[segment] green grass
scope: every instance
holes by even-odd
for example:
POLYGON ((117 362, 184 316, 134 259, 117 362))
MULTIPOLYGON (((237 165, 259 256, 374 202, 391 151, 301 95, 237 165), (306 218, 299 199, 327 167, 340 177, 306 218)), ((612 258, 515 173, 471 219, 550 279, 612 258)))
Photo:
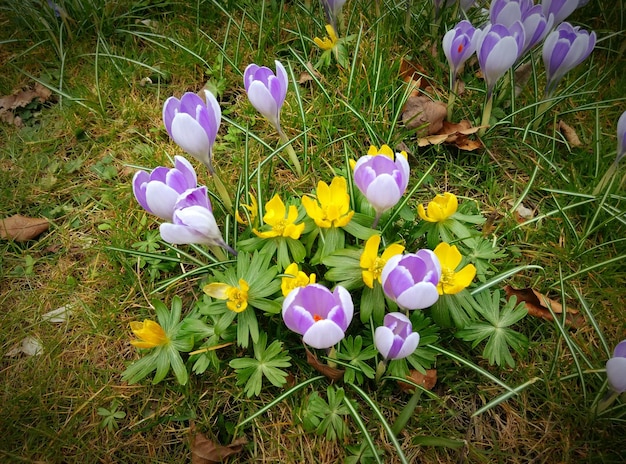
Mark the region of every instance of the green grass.
MULTIPOLYGON (((524 269, 494 286, 532 287, 584 315, 586 323, 577 330, 527 316, 515 328, 531 341, 524 355, 514 354, 516 368, 490 366, 477 348, 450 336, 442 348, 477 368, 440 353, 435 364, 439 378, 432 397, 423 393, 409 422, 396 438, 408 462, 624 462, 625 403, 619 401, 598 417, 593 408, 607 391, 603 367, 614 346, 626 335, 626 267, 624 168, 620 167, 611 188, 594 197, 593 189, 615 157, 615 122, 625 108, 624 10, 595 0, 572 16, 572 22, 597 31, 600 40, 591 58, 561 81, 553 107, 534 130, 535 94, 542 95, 545 78, 540 60, 527 87, 513 104, 507 95, 495 103, 500 119, 484 138, 485 148, 469 153, 445 145, 418 148, 416 134, 403 126, 399 115, 409 92, 398 74, 403 56, 420 63, 434 88, 425 91, 446 102, 448 67, 439 45, 442 32, 455 21, 445 16, 439 30, 431 26, 430 5, 413 1, 409 29, 405 29, 404 2, 381 1, 381 17, 374 16, 374 2, 349 0, 344 8, 343 35, 353 34, 347 70, 330 65, 306 84, 294 85, 308 62, 316 63, 320 53, 311 40, 324 34, 324 15, 317 1, 214 1, 180 2, 169 1, 81 2, 68 0, 62 3, 71 19, 59 22, 43 2, 18 2, 0 7, 0 94, 5 95, 40 82, 53 90, 56 99, 27 118, 23 128, 0 124, 0 217, 19 214, 50 219, 50 230, 38 239, 24 243, 0 241, 0 442, 0 456, 4 462, 180 462, 189 458, 190 426, 227 445, 238 424, 288 390, 265 385, 260 397, 247 398, 227 362, 234 356, 251 355, 231 348, 218 352, 222 365, 178 386, 171 376, 164 383, 127 385, 120 375, 138 353, 130 344, 129 322, 154 317, 148 302, 156 297, 168 305, 175 294, 182 298, 187 311, 201 295, 202 277, 182 279, 164 288, 162 282, 195 268, 193 263, 148 262, 113 250, 153 239, 159 224, 134 201, 130 184, 135 169, 167 165, 181 150, 169 140, 160 117, 165 98, 205 86, 217 89, 224 117, 215 149, 215 163, 229 185, 263 194, 263 203, 275 193, 298 197, 345 168, 345 158, 361 157, 370 145, 404 143, 410 152, 411 188, 435 162, 433 169, 407 204, 412 211, 437 193, 450 190, 494 221, 487 237, 508 253, 493 263, 498 273, 520 266, 524 269), (305 173, 300 179, 289 168, 273 128, 249 105, 242 83, 243 68, 252 61, 272 67, 275 58, 285 63, 292 82, 281 115, 282 127, 300 156, 305 173), (26 336, 34 336, 44 345, 41 356, 3 356, 26 336), (115 401, 125 414, 116 431, 103 428, 99 408, 110 409, 115 401), (572 149, 552 124, 562 119, 575 128, 584 145, 572 149), (73 312, 63 324, 43 321, 42 314, 68 304, 73 312), (538 379, 480 415, 473 414, 511 389, 538 379), (520 203, 535 211, 535 218, 520 225, 513 212, 520 203), (153 84, 139 84, 147 76, 153 84)), ((347 438, 333 442, 304 428, 307 397, 315 390, 325 399, 328 382, 322 379, 289 396, 240 429, 250 442, 235 462, 341 462, 358 451, 367 429, 384 462, 400 462, 400 455, 375 412, 351 386, 343 386, 363 424, 346 415, 347 438)), ((455 117, 479 124, 485 89, 474 59, 463 72, 466 91, 456 99, 455 117)), ((410 398, 387 379, 379 389, 361 385, 391 426, 410 398)), ((293 386, 316 375, 305 362, 303 349, 291 349, 293 386)), ((207 173, 195 162, 201 184, 213 185, 207 173)), ((221 230, 232 239, 236 235, 232 222, 221 230)), ((189 247, 181 248, 203 262, 208 260, 189 247)), ((224 212, 216 207, 217 222, 224 221, 224 212)), ((161 243, 157 252, 174 255, 161 243)))

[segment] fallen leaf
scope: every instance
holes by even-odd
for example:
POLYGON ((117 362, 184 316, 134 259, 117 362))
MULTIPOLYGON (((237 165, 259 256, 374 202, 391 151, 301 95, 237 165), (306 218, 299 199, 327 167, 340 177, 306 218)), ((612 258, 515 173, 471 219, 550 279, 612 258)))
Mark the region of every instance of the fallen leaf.
POLYGON ((472 151, 482 147, 482 143, 478 140, 469 139, 468 135, 474 134, 486 126, 479 126, 473 127, 468 120, 463 120, 458 123, 452 123, 448 121, 444 121, 439 131, 435 134, 424 137, 418 138, 418 146, 437 145, 437 144, 446 143, 454 144, 460 149, 467 151, 472 151))
POLYGON ((31 240, 37 237, 49 228, 49 223, 47 219, 39 218, 34 218, 18 215, 14 215, 10 217, 0 220, 0 238, 7 239, 12 239, 18 242, 21 242, 31 240))
POLYGON ((447 105, 440 101, 434 101, 424 95, 413 95, 408 98, 402 111, 402 118, 403 122, 407 128, 412 129, 426 127, 426 132, 430 135, 438 133, 443 126, 443 122, 447 114, 447 105))
POLYGON ((33 89, 19 90, 10 95, 0 97, 0 120, 11 124, 20 125, 22 119, 14 114, 16 109, 25 107, 33 101, 37 100, 41 103, 44 103, 50 99, 52 92, 47 88, 36 82, 33 89))
MULTIPOLYGON (((409 373, 406 378, 416 384, 421 386, 427 390, 432 390, 436 384, 437 380, 437 369, 430 369, 426 370, 426 375, 416 370, 411 369, 409 373)), ((403 392, 408 393, 412 392, 416 389, 414 386, 405 382, 398 381, 398 385, 403 392)))
POLYGON ((194 434, 191 445, 192 459, 192 464, 215 464, 223 462, 223 460, 230 456, 241 453, 245 444, 249 441, 244 437, 236 438, 230 445, 224 446, 209 439, 203 434, 198 432, 194 434))
POLYGON ((302 85, 314 80, 314 77, 320 80, 322 76, 314 67, 310 61, 306 65, 306 70, 301 73, 299 78, 298 83, 302 85))
POLYGON ((19 344, 5 354, 5 356, 9 357, 13 357, 17 356, 22 353, 28 356, 40 355, 44 351, 40 341, 34 337, 28 336, 22 340, 19 344))
POLYGON ((563 135, 571 147, 579 147, 583 145, 576 133, 574 129, 562 120, 559 120, 558 125, 559 130, 563 135))
MULTIPOLYGON (((518 303, 524 303, 529 315, 550 321, 554 321, 554 317, 548 308, 551 308, 555 314, 563 314, 563 308, 561 303, 553 300, 531 288, 516 289, 507 284, 504 289, 508 300, 512 296, 516 296, 518 303)), ((565 323, 573 328, 580 328, 584 323, 584 319, 576 309, 568 309, 565 315, 565 323)))
POLYGON ((64 305, 56 309, 48 312, 42 315, 42 320, 54 323, 60 323, 65 322, 72 313, 71 305, 64 305))
POLYGON ((333 381, 337 381, 342 379, 344 374, 345 370, 335 368, 323 363, 318 360, 317 356, 313 353, 305 346, 307 361, 313 368, 333 381))
POLYGON ((405 82, 410 83, 412 81, 416 84, 418 88, 424 88, 429 85, 427 81, 422 79, 423 76, 427 75, 426 70, 419 63, 409 60, 403 57, 401 61, 399 75, 405 82))

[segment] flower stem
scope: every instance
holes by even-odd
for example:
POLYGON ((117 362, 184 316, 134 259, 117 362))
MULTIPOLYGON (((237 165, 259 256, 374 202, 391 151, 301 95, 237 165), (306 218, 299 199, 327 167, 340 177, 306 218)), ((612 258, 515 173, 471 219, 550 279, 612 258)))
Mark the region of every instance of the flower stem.
POLYGON ((212 177, 216 189, 224 205, 230 214, 233 212, 233 208, 232 201, 230 195, 219 174, 217 170, 214 170, 212 177))
POLYGON ((605 396, 598 404, 595 411, 598 416, 605 410, 619 397, 620 393, 610 390, 605 396))
POLYGON ((281 143, 285 144, 285 149, 291 161, 298 176, 302 176, 302 171, 300 163, 298 157, 289 140, 289 139, 279 127, 278 131, 281 143))
POLYGON ((617 160, 611 164, 611 165, 606 172, 593 191, 593 195, 596 196, 602 191, 609 181, 612 181, 615 174, 617 170, 618 164, 617 160))
POLYGON ((371 227, 372 229, 376 229, 377 226, 380 219, 382 215, 382 212, 377 211, 373 222, 371 227))
POLYGON ((458 89, 458 82, 455 75, 454 76, 454 71, 451 71, 451 83, 452 83, 447 106, 447 119, 450 123, 452 121, 453 109, 458 89))
POLYGON ((540 104, 537 110, 535 118, 536 118, 534 123, 533 125, 533 129, 536 130, 538 129, 541 122, 545 113, 548 109, 551 103, 550 101, 546 100, 540 104))
POLYGON ((478 136, 481 137, 485 134, 489 122, 493 104, 493 92, 489 90, 486 102, 484 107, 482 119, 481 124, 481 128, 478 132, 478 136))

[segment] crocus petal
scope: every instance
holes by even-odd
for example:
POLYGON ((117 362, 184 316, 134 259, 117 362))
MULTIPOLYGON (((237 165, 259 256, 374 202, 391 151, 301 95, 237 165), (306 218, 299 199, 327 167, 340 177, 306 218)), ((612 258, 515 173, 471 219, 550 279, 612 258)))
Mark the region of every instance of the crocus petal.
POLYGON ((374 335, 374 342, 377 349, 386 360, 393 344, 394 336, 393 332, 388 327, 380 326, 376 328, 374 335))
POLYGON ((606 367, 607 379, 612 390, 619 393, 626 392, 626 357, 615 357, 607 360, 606 367))
POLYGON ((320 320, 311 326, 306 332, 303 337, 303 342, 314 348, 321 349, 329 348, 341 341, 345 336, 345 335, 341 328, 331 320, 320 320))
POLYGON ((397 204, 401 197, 403 192, 400 191, 395 179, 388 175, 381 175, 374 180, 369 186, 367 190, 364 194, 368 200, 377 211, 383 212, 391 208, 397 204))
POLYGON ((279 128, 278 111, 278 107, 276 102, 268 89, 259 81, 253 81, 249 86, 248 93, 248 97, 251 103, 275 128, 279 128))
POLYGON ((401 359, 411 355, 416 349, 419 344, 420 336, 417 332, 413 332, 405 339, 403 344, 399 351, 395 356, 395 359, 401 359))
POLYGON ((156 182, 147 183, 145 192, 147 205, 150 207, 146 209, 163 220, 172 220, 172 216, 179 193, 175 190, 164 183, 156 182))
POLYGON ((146 198, 146 187, 150 177, 148 173, 144 171, 137 171, 133 177, 132 185, 133 189, 133 193, 135 197, 141 206, 146 210, 151 213, 152 212, 149 207, 146 198))
POLYGON ((178 113, 171 123, 171 137, 182 149, 203 163, 208 165, 211 162, 209 158, 211 146, 208 136, 204 129, 191 115, 184 113, 178 113))
POLYGON ((396 301, 398 305, 406 309, 412 310, 417 309, 424 309, 430 307, 438 300, 439 296, 436 286, 431 283, 425 282, 419 282, 405 291, 396 298, 396 301))

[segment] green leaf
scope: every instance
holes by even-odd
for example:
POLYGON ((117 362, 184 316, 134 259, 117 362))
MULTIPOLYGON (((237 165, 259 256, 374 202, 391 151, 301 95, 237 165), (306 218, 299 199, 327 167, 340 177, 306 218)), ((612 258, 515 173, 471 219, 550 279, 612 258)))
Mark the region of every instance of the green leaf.
POLYGON ((263 382, 263 377, 267 378, 274 386, 281 387, 285 382, 288 374, 280 368, 290 367, 290 356, 283 351, 282 342, 276 340, 266 348, 267 336, 264 332, 259 335, 258 340, 254 345, 254 359, 250 358, 238 358, 230 361, 229 366, 236 371, 238 381, 238 385, 244 385, 244 391, 248 397, 258 396, 261 391, 263 382))

